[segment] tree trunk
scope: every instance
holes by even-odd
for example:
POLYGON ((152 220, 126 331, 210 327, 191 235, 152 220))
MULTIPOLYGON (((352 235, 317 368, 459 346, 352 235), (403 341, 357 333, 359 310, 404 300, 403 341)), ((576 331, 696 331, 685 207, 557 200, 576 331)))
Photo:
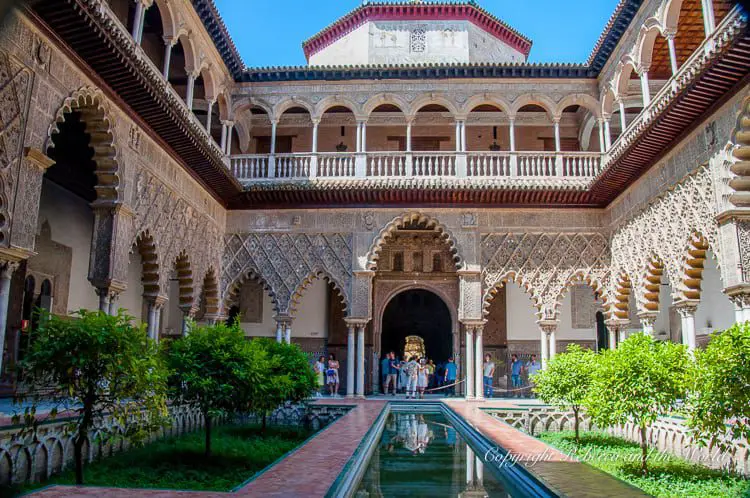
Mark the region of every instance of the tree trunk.
POLYGON ((211 418, 208 414, 204 414, 205 430, 205 457, 210 458, 212 453, 211 444, 211 418))
POLYGON ((642 423, 640 427, 641 441, 641 451, 642 453, 641 466, 642 473, 645 477, 648 473, 647 462, 648 451, 647 436, 647 430, 646 425, 642 423))
POLYGON ((575 439, 577 449, 580 444, 579 423, 579 409, 577 408, 573 408, 574 416, 575 439))
POLYGON ((88 431, 93 421, 93 407, 89 403, 84 403, 84 412, 83 417, 77 431, 77 435, 74 441, 75 478, 77 485, 84 485, 84 473, 83 469, 84 463, 83 446, 87 439, 88 431))

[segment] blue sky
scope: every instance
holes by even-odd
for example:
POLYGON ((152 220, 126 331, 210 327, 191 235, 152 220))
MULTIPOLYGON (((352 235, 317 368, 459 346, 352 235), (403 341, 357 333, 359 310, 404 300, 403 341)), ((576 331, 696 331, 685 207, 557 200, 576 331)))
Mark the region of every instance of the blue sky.
MULTIPOLYGON (((251 67, 306 65, 301 46, 302 42, 361 4, 361 0, 214 0, 218 7, 246 64, 251 67)), ((585 62, 618 1, 609 0, 479 0, 479 5, 533 40, 533 45, 530 57, 530 62, 585 62)))

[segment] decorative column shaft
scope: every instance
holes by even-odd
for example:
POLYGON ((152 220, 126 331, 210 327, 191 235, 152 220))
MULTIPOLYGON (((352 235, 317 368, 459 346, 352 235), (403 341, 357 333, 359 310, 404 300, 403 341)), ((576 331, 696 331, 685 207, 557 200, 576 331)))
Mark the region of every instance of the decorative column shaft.
POLYGON ((270 153, 271 155, 275 155, 276 151, 276 146, 277 130, 278 122, 277 120, 273 120, 271 124, 272 124, 271 140, 270 153))
POLYGON ((713 0, 702 0, 702 10, 704 22, 704 29, 706 37, 708 37, 714 32, 715 28, 715 17, 713 4, 713 0))
POLYGON ((684 301, 682 302, 676 303, 677 310, 681 317, 682 333, 682 341, 689 351, 694 351, 696 347, 695 312, 696 313, 698 302, 696 301, 684 301))
MULTIPOLYGON (((19 262, 5 262, 0 272, 0 353, 3 351, 5 346, 6 333, 8 317, 8 311, 11 285, 12 275, 19 266, 19 262)), ((2 372, 3 364, 3 355, 0 354, 0 372, 2 372)))
POLYGON ((227 135, 227 125, 226 121, 221 121, 222 126, 220 142, 220 147, 222 151, 226 151, 227 135))
POLYGON ((549 331, 549 359, 551 360, 555 358, 557 349, 556 340, 556 329, 552 327, 549 331))
POLYGON ((368 122, 364 121, 361 124, 361 152, 365 153, 367 150, 367 123, 368 122))
POLYGON ((408 120, 407 122, 406 133, 406 152, 412 152, 412 132, 413 120, 408 120))
POLYGON ((465 395, 466 399, 474 399, 474 368, 473 364, 474 356, 473 350, 474 338, 474 327, 465 325, 465 395))
POLYGON ((227 124, 227 131, 226 150, 224 151, 226 155, 231 155, 232 151, 232 135, 233 131, 234 123, 233 121, 228 121, 227 124))
POLYGON ((136 6, 134 17, 133 25, 131 34, 136 44, 140 45, 145 11, 145 7, 141 0, 135 0, 136 6))
POLYGON ((670 33, 666 35, 666 41, 667 39, 670 60, 671 70, 673 76, 677 73, 679 68, 677 60, 675 42, 675 34, 670 33))
POLYGON ((314 120, 313 122, 312 141, 312 148, 311 152, 314 154, 318 152, 318 140, 319 120, 314 120))
POLYGON ((455 150, 456 152, 460 152, 462 150, 461 145, 461 123, 458 119, 455 122, 455 150))
POLYGON ((604 130, 605 150, 607 151, 612 148, 611 130, 610 123, 608 119, 604 121, 604 130))
POLYGON ((626 111, 624 103, 621 99, 618 103, 620 111, 621 131, 623 134, 627 126, 626 116, 625 111, 626 111))
POLYGON ((357 330, 357 366, 356 389, 356 395, 360 398, 364 398, 365 392, 365 328, 364 324, 359 324, 356 326, 357 330))
POLYGON ((285 325, 285 336, 284 341, 285 339, 286 344, 291 344, 292 329, 292 325, 291 322, 286 322, 285 325))
POLYGON ((461 124, 461 151, 463 152, 467 152, 468 148, 467 149, 466 128, 466 121, 462 119, 461 124))
POLYGON ((192 72, 188 74, 188 78, 186 98, 186 103, 189 110, 192 111, 193 109, 194 87, 196 78, 196 74, 192 72))
POLYGON ((547 365, 549 352, 548 351, 548 336, 546 330, 540 327, 540 335, 541 363, 542 369, 546 369, 547 365))
POLYGON ((212 116, 212 109, 214 104, 214 100, 209 100, 208 103, 207 115, 206 120, 206 130, 210 137, 211 134, 212 116))
POLYGON ((355 393, 355 326, 352 324, 348 324, 347 356, 347 389, 346 393, 347 397, 354 397, 355 393))
POLYGON ((555 148, 555 152, 561 152, 561 148, 560 127, 560 119, 555 117, 554 122, 554 126, 555 148))
POLYGON ((164 79, 168 81, 171 61, 172 52, 173 44, 171 39, 164 38, 165 47, 164 56, 164 60, 163 65, 162 72, 164 79))
POLYGON ((284 325, 282 321, 277 321, 276 335, 276 339, 277 343, 282 343, 283 339, 284 331, 284 325))
POLYGON ((484 393, 483 362, 484 358, 483 345, 483 326, 477 326, 474 328, 475 342, 475 399, 480 400, 484 399, 484 393))
POLYGON ((604 136, 604 124, 605 120, 602 118, 597 119, 597 125, 599 138, 599 142, 600 152, 605 152, 607 149, 604 136))
POLYGON ((510 119, 509 117, 509 125, 510 147, 510 151, 515 153, 516 149, 515 124, 515 118, 511 117, 510 119))
POLYGON ((641 77, 641 85, 643 104, 644 109, 650 104, 651 100, 649 81, 648 73, 648 69, 644 68, 641 72, 640 79, 641 77))
POLYGON ((359 154, 362 150, 362 123, 361 121, 357 121, 356 125, 355 146, 355 152, 359 154))

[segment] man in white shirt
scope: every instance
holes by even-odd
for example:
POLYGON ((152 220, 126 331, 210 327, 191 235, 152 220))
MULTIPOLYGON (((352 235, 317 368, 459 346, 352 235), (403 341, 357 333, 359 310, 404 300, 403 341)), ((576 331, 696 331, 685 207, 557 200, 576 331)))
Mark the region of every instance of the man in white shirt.
POLYGON ((491 361, 491 355, 486 353, 483 370, 483 374, 484 396, 489 399, 493 397, 493 381, 495 369, 495 363, 491 361))

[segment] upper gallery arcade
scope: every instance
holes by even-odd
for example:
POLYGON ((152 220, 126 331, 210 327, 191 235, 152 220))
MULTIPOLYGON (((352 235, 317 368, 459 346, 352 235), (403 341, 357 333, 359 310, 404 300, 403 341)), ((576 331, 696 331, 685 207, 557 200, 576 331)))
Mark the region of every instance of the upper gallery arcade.
MULTIPOLYGON (((344 386, 350 395, 378 388, 378 373, 371 359, 399 343, 405 331, 397 317, 408 311, 416 328, 434 315, 441 325, 423 336, 439 343, 436 354, 457 356, 466 379, 477 381, 483 352, 553 355, 570 343, 612 347, 630 330, 645 329, 660 338, 699 347, 711 332, 750 317, 750 224, 747 195, 750 46, 747 16, 727 0, 621 0, 587 60, 583 64, 527 63, 532 41, 474 2, 366 3, 303 42, 309 66, 246 68, 211 0, 47 0, 10 11, 0 42, 0 141, 0 277, 0 335, 3 382, 12 382, 10 366, 24 354, 23 330, 37 305, 63 315, 75 309, 127 310, 157 338, 184 333, 187 319, 219 320, 238 315, 249 336, 267 335, 298 343, 310 353, 335 352, 342 358, 344 386)), ((466 394, 481 396, 475 385, 466 394)))

